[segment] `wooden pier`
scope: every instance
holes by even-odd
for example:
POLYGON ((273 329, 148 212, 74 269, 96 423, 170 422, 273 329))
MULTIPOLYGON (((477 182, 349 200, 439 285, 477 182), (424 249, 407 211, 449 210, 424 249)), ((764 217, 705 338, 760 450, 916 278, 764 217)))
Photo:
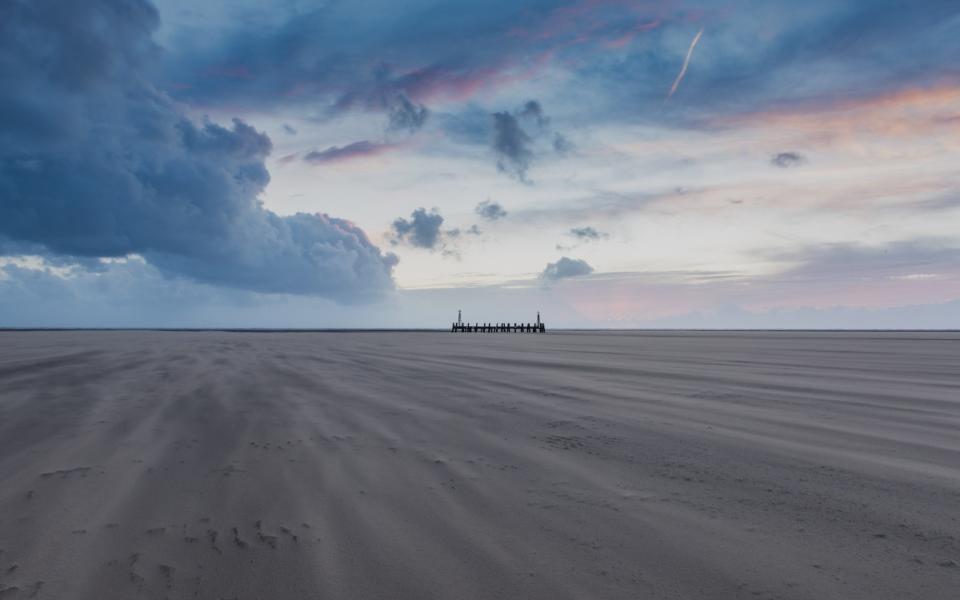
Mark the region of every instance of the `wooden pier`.
POLYGON ((535 323, 476 323, 472 324, 462 322, 462 318, 461 311, 458 311, 458 320, 452 324, 451 332, 456 333, 546 333, 545 323, 541 321, 539 311, 535 323))

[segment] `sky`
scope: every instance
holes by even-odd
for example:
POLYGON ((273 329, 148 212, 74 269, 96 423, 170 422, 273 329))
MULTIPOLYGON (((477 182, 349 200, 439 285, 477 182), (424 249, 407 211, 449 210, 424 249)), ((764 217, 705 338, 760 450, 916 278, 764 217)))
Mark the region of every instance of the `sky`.
POLYGON ((460 308, 469 322, 532 321, 538 309, 549 326, 607 328, 959 328, 960 316, 960 7, 956 0, 698 0, 256 0, 9 0, 0 4, 0 327, 448 327, 460 308))

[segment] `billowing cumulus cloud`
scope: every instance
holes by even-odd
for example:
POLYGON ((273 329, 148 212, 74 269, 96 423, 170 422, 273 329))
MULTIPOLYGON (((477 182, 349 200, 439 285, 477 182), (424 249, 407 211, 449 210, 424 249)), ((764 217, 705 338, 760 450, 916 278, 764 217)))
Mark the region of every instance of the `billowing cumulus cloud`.
POLYGON ((322 214, 278 215, 262 207, 259 198, 270 178, 264 163, 272 148, 270 138, 239 119, 227 127, 207 121, 198 125, 181 114, 175 104, 144 79, 159 51, 150 37, 159 24, 156 10, 145 0, 90 0, 83 2, 39 0, 3 4, 0 21, 0 239, 41 249, 47 254, 78 258, 140 256, 166 274, 177 275, 212 284, 262 292, 314 294, 346 302, 373 299, 393 287, 391 272, 397 258, 375 247, 360 228, 348 221, 322 214))
POLYGON ((444 221, 443 217, 435 210, 428 211, 421 207, 412 212, 409 220, 405 218, 397 218, 392 225, 395 244, 405 244, 413 247, 433 250, 439 247, 442 241, 441 227, 444 221))
POLYGON ((789 168, 804 165, 807 161, 806 157, 796 152, 782 152, 771 156, 770 161, 771 165, 781 168, 789 168))
POLYGON ((479 203, 475 208, 475 212, 484 219, 490 221, 494 221, 503 218, 507 216, 507 211, 498 203, 490 200, 486 200, 479 203))
POLYGON ((579 259, 574 259, 566 257, 562 257, 556 262, 547 264, 540 277, 547 282, 555 282, 562 279, 587 275, 591 274, 594 270, 586 261, 579 259))

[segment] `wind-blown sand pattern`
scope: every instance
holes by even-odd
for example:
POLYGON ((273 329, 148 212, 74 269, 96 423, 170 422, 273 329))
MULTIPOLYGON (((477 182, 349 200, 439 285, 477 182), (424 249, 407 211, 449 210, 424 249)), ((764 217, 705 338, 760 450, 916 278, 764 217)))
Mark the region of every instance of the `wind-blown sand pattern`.
POLYGON ((0 598, 170 598, 239 599, 364 598, 609 598, 956 599, 960 579, 960 335, 937 333, 557 333, 537 336, 406 333, 51 332, 0 332, 0 598))

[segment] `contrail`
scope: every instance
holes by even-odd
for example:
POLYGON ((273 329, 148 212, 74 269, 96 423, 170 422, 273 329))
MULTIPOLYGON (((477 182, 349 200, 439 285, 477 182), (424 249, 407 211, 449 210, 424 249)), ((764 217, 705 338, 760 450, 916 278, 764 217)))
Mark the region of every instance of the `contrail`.
POLYGON ((693 39, 689 47, 681 69, 674 82, 665 100, 669 100, 678 88, 686 73, 694 50, 700 39, 705 29, 701 28, 693 39))

